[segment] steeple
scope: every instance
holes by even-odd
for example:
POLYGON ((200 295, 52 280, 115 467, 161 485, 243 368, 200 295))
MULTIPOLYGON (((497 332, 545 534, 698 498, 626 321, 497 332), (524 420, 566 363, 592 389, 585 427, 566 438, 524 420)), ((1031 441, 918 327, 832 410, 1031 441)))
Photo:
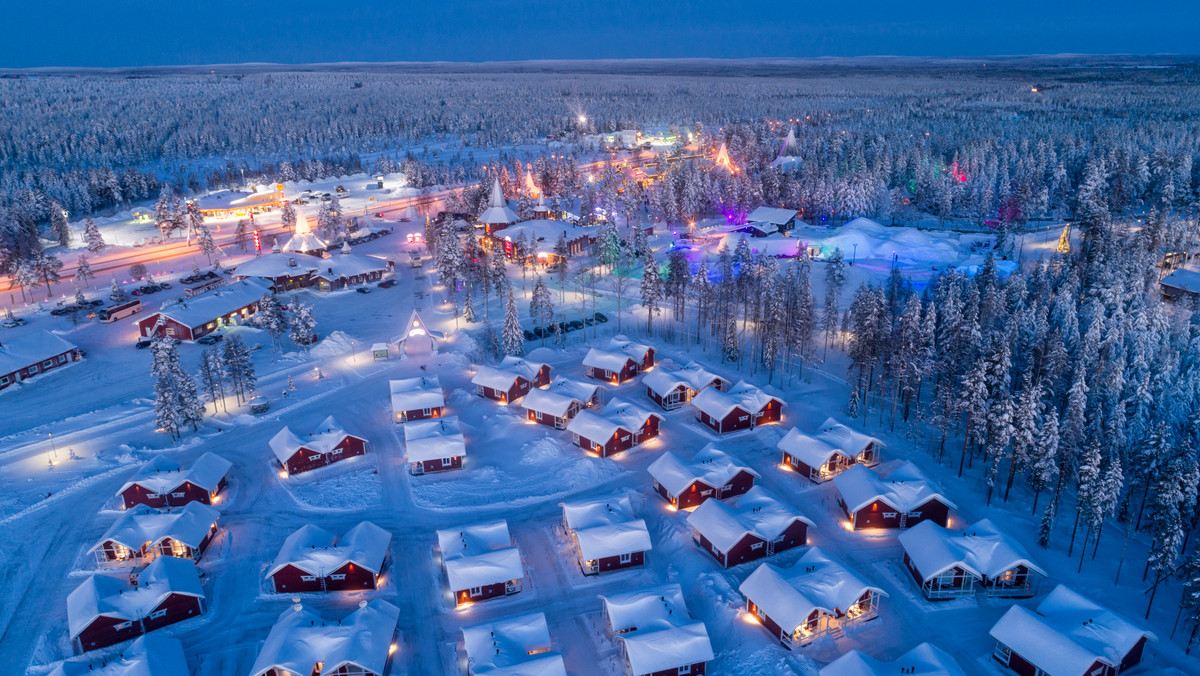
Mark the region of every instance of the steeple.
POLYGON ((490 194, 488 206, 494 208, 503 208, 507 207, 507 202, 504 197, 500 182, 497 177, 494 181, 490 194))

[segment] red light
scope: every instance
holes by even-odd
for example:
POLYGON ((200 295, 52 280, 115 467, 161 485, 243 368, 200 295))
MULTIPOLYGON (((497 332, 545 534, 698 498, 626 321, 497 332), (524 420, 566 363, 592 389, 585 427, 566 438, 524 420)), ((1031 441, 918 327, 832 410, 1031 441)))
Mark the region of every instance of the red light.
POLYGON ((253 233, 253 239, 256 251, 261 252, 261 244, 259 231, 255 230, 253 233))

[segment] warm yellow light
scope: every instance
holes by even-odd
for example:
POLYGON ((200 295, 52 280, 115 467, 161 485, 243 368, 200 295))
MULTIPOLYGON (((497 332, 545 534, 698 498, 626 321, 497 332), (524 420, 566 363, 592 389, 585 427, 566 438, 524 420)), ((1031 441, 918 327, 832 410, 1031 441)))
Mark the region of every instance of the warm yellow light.
POLYGON ((743 621, 750 624, 760 624, 760 623, 756 615, 748 612, 743 612, 742 617, 743 621))
POLYGON ((397 651, 399 646, 395 643, 391 643, 389 647, 388 652, 389 655, 394 655, 397 651))
POLYGON ((285 470, 280 470, 278 474, 279 474, 280 478, 284 478, 284 479, 288 478, 288 472, 285 470))
POLYGON ((792 467, 789 465, 785 463, 781 463, 779 466, 781 470, 789 472, 793 471, 792 467))
POLYGON ((853 531, 853 526, 852 522, 847 520, 842 522, 842 526, 845 530, 849 531, 853 531))

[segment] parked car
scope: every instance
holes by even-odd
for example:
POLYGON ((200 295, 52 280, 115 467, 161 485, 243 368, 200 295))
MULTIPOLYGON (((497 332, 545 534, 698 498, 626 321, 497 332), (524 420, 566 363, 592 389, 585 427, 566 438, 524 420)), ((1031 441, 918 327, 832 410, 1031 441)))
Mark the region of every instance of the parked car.
POLYGON ((378 284, 378 288, 390 288, 397 285, 397 281, 394 279, 390 279, 382 281, 378 284))
POLYGON ((384 213, 382 212, 378 212, 374 214, 374 217, 379 218, 385 218, 384 213))
POLYGON ((558 323, 559 331, 562 333, 567 333, 573 330, 570 326, 568 322, 560 321, 558 323))
POLYGON ((23 318, 15 316, 4 320, 2 325, 7 328, 13 328, 26 325, 28 322, 23 318))
POLYGON ((197 343, 203 345, 213 345, 223 340, 224 335, 219 333, 214 333, 201 337, 196 340, 197 343))
POLYGON ((573 320, 568 323, 572 330, 578 330, 584 328, 584 324, 579 320, 573 320))
POLYGON ((269 409, 269 400, 263 396, 257 396, 252 398, 247 402, 252 413, 257 414, 266 413, 269 409))
POLYGON ((99 307, 104 305, 105 301, 98 299, 93 299, 85 302, 88 307, 99 307))
POLYGON ((591 317, 585 317, 584 320, 583 320, 586 326, 593 326, 597 323, 595 319, 591 317))
POLYGON ((604 323, 608 321, 607 316, 597 311, 594 315, 595 320, 601 323, 604 323))
POLYGON ((153 340, 150 336, 144 336, 139 338, 135 344, 136 349, 144 349, 150 346, 153 340))
POLYGON ((172 284, 169 282, 164 281, 157 284, 162 288, 160 289, 162 289, 166 290, 172 288, 172 284))
POLYGON ((537 339, 532 332, 528 330, 524 330, 523 333, 526 341, 532 341, 537 339))
POLYGON ((56 316, 63 316, 68 315, 81 309, 81 306, 74 304, 71 304, 55 308, 50 311, 50 314, 56 316))
POLYGON ((357 288, 356 287, 356 291, 361 294, 368 294, 371 292, 369 287, 361 286, 357 288))

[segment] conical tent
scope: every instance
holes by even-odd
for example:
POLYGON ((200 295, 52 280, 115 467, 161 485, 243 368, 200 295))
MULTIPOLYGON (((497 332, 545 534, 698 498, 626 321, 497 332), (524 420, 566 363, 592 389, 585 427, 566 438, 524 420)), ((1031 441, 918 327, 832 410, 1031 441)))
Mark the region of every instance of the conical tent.
POLYGON ((437 352, 437 342, 446 338, 442 332, 430 330, 414 308, 404 327, 403 332, 397 341, 400 349, 409 356, 423 355, 437 352))
POLYGON ((515 212, 509 207, 505 199, 498 177, 494 182, 490 193, 488 207, 480 216, 478 222, 487 225, 507 225, 517 222, 519 219, 515 212))

